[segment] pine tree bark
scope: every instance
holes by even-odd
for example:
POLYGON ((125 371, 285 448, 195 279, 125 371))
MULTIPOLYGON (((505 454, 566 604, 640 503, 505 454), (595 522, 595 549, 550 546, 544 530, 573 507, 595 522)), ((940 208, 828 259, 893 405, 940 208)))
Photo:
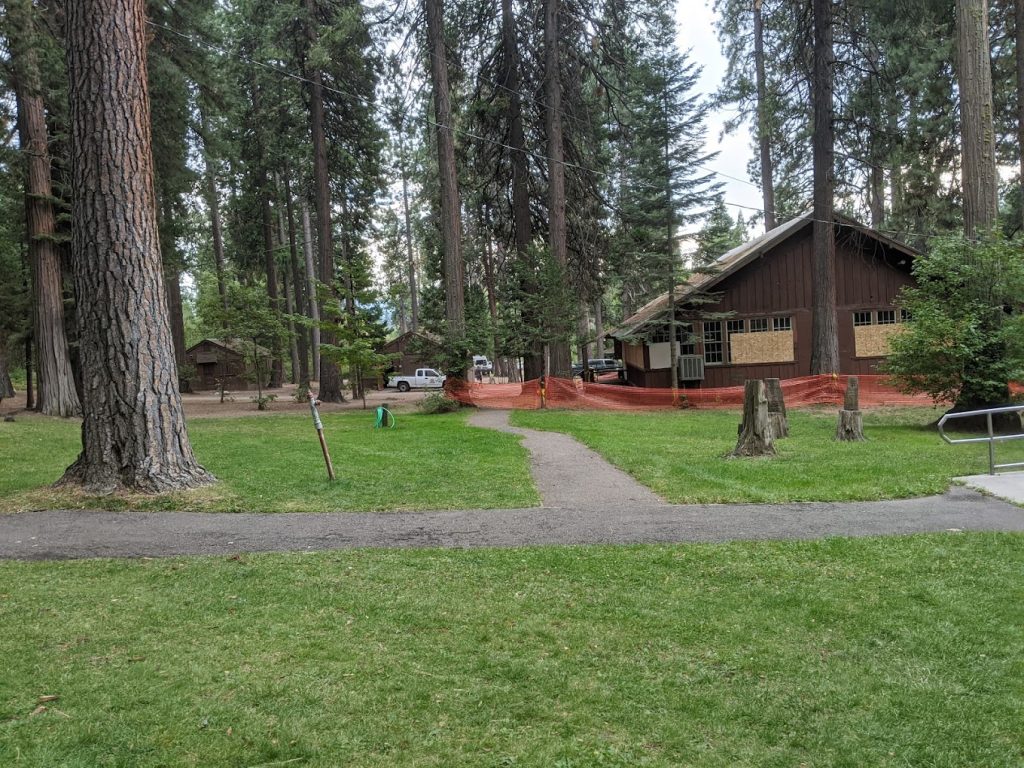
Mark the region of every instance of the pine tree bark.
POLYGON ((964 207, 964 230, 966 238, 974 238, 977 233, 990 228, 996 221, 998 198, 998 178, 996 169, 990 48, 988 34, 988 0, 956 0, 957 52, 957 74, 960 99, 961 124, 962 180, 964 207))
MULTIPOLYGON (((333 254, 333 240, 323 98, 322 74, 319 67, 306 71, 306 77, 309 82, 309 105, 315 186, 314 203, 316 215, 319 270, 319 279, 334 294, 335 280, 333 254)), ((319 364, 319 398, 326 402, 344 402, 339 366, 331 360, 321 360, 319 352, 320 343, 333 344, 335 340, 330 330, 320 330, 320 338, 314 344, 314 358, 319 364)), ((318 41, 314 0, 305 0, 307 41, 310 48, 318 41)))
POLYGON ((407 261, 407 270, 410 300, 411 330, 415 332, 419 326, 419 307, 417 274, 413 243, 411 217, 409 198, 407 160, 402 132, 398 131, 398 135, 404 226, 407 261))
MULTIPOLYGON (((509 128, 510 162, 512 170, 512 204, 513 234, 517 259, 521 265, 530 265, 529 247, 533 237, 528 184, 529 174, 520 89, 520 75, 521 59, 511 0, 502 0, 502 42, 504 62, 503 85, 506 90, 507 115, 509 128)), ((524 357, 524 378, 528 380, 539 378, 543 373, 544 363, 543 350, 539 342, 534 342, 524 357)), ((530 279, 523 279, 520 289, 526 295, 536 294, 536 287, 530 279)), ((536 323, 536 319, 528 315, 523 318, 525 326, 531 327, 536 323)))
MULTIPOLYGON (((281 269, 281 288, 285 302, 286 314, 288 315, 287 324, 289 339, 289 353, 291 361, 290 383, 298 385, 299 367, 298 334, 296 333, 295 324, 292 318, 296 313, 294 295, 292 289, 290 262, 281 269)), ((284 211, 278 209, 278 237, 279 247, 285 246, 287 234, 284 211)), ((294 251, 294 241, 290 246, 294 251)))
MULTIPOLYGON (((287 222, 287 231, 289 250, 289 266, 294 297, 293 302, 295 314, 308 316, 303 276, 298 257, 297 235, 293 201, 289 177, 286 170, 284 185, 285 207, 287 222)), ((304 326, 300 326, 294 335, 298 360, 298 369, 297 374, 298 384, 308 388, 310 379, 309 362, 309 348, 307 332, 304 326)))
MULTIPOLYGON (((271 310, 276 318, 280 320, 280 307, 272 212, 270 197, 269 181, 265 169, 259 171, 258 186, 260 199, 261 227, 263 239, 264 263, 268 301, 271 310)), ((267 388, 279 388, 283 381, 283 363, 280 345, 275 336, 275 341, 273 345, 270 376, 267 388)))
POLYGON ((773 162, 771 152, 771 139, 768 122, 767 86, 764 56, 762 6, 762 0, 754 0, 753 7, 754 16, 753 21, 756 87, 757 95, 757 126, 760 157, 761 185, 766 231, 773 230, 776 226, 773 162))
POLYGON ((220 210, 220 202, 216 179, 216 165, 209 146, 209 133, 210 129, 205 110, 200 109, 201 137, 203 145, 203 154, 205 166, 204 177, 204 192, 210 220, 212 243, 218 291, 222 307, 226 315, 228 309, 228 305, 226 292, 225 257, 220 210))
POLYGON ((737 444, 730 457, 751 457, 776 455, 769 417, 768 404, 765 392, 764 382, 760 380, 746 380, 745 385, 743 420, 740 426, 737 444))
POLYGON ((312 322, 310 333, 311 359, 312 363, 311 378, 319 383, 321 374, 320 344, 321 340, 319 306, 316 284, 317 267, 314 263, 313 248, 313 237, 308 205, 304 200, 302 206, 303 242, 303 251, 306 268, 306 290, 308 305, 308 312, 312 322))
POLYGON ((857 442, 866 440, 863 431, 863 423, 862 414, 859 408, 859 378, 855 376, 850 376, 847 382, 847 387, 844 398, 844 407, 839 412, 835 440, 846 442, 857 442))
POLYGON ((32 4, 26 0, 17 0, 8 4, 8 16, 12 32, 10 42, 15 91, 19 140, 25 159, 25 203, 29 258, 32 275, 34 304, 33 329, 38 376, 36 407, 42 414, 65 417, 77 415, 82 411, 75 386, 65 327, 62 272, 59 252, 54 241, 56 226, 52 202, 53 197, 46 117, 32 27, 32 4))
POLYGON ((834 190, 835 181, 834 158, 833 93, 834 66, 832 0, 813 0, 814 36, 813 86, 814 120, 813 145, 813 221, 811 374, 825 374, 839 372, 839 363, 835 273, 834 190))
MULTIPOLYGON (((545 0, 544 44, 545 58, 544 74, 547 100, 545 109, 548 150, 548 206, 550 255, 559 268, 560 279, 565 280, 568 265, 564 147, 563 143, 561 73, 559 43, 559 20, 561 0, 545 0)), ((555 327, 549 329, 553 339, 549 344, 549 374, 558 377, 571 378, 571 362, 568 341, 568 329, 563 321, 555 320, 555 327)))
MULTIPOLYGON (((167 241, 161 240, 161 254, 165 285, 166 298, 176 364, 180 373, 185 357, 185 335, 180 280, 180 256, 174 243, 170 242, 170 235, 167 235, 167 241)), ((169 202, 166 198, 162 199, 158 191, 158 233, 162 226, 166 233, 173 215, 169 209, 169 202)), ((185 381, 179 378, 179 385, 188 385, 185 381)), ((187 386, 183 386, 183 391, 188 391, 187 386)))
POLYGON ((59 483, 79 485, 94 493, 123 489, 144 492, 162 492, 202 486, 214 480, 195 460, 186 430, 179 392, 163 283, 157 230, 146 65, 146 33, 143 0, 80 0, 67 4, 66 45, 70 83, 70 118, 72 189, 72 253, 77 296, 83 378, 82 452, 59 483))
POLYGON ((1024 226, 1024 2, 1017 0, 1014 4, 1016 73, 1018 136, 1019 170, 1020 174, 1019 183, 1021 198, 1021 204, 1022 226, 1024 226))
POLYGON ((9 371, 9 367, 7 354, 8 340, 6 334, 0 334, 0 401, 13 397, 15 392, 9 371))
POLYGON ((427 25, 427 42, 433 90, 440 188, 441 216, 441 230, 443 249, 443 279, 447 332, 451 340, 461 340, 465 333, 464 274, 461 215, 454 146, 446 50, 444 37, 443 0, 424 0, 427 25))

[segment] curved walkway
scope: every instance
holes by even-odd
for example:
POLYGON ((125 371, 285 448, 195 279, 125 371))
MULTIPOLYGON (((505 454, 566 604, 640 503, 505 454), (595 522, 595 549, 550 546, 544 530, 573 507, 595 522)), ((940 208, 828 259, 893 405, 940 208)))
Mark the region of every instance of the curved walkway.
POLYGON ((470 419, 473 425, 506 430, 523 435, 544 507, 507 510, 472 510, 399 513, 157 513, 48 510, 0 516, 0 558, 37 559, 235 554, 245 552, 325 550, 364 547, 507 547, 537 545, 703 542, 752 539, 809 539, 830 536, 860 536, 957 530, 1024 531, 1024 509, 964 488, 954 488, 940 496, 891 501, 768 505, 671 505, 565 435, 509 427, 506 412, 480 411, 470 419))

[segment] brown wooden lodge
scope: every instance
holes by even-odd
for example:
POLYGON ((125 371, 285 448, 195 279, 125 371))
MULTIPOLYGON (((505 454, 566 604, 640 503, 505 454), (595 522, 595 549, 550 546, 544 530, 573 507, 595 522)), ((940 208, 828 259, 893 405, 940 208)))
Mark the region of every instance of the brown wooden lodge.
MULTIPOLYGON (((221 385, 227 390, 247 390, 250 386, 255 387, 253 359, 253 345, 236 339, 225 339, 207 338, 187 349, 185 355, 186 363, 195 369, 194 377, 190 381, 191 388, 197 391, 218 389, 221 385)), ((260 357, 260 366, 264 387, 269 380, 271 365, 271 352, 267 349, 259 345, 256 350, 260 357)))
MULTIPOLYGON (((721 387, 739 385, 748 379, 789 378, 810 375, 812 311, 812 217, 806 213, 721 256, 707 273, 695 274, 675 291, 678 355, 678 385, 685 387, 721 387)), ((839 214, 835 218, 836 252, 836 279, 840 373, 858 375, 873 374, 888 352, 888 339, 900 330, 903 317, 895 302, 901 288, 912 283, 911 266, 917 251, 839 214)), ((668 316, 669 298, 667 292, 650 302, 612 331, 616 356, 624 361, 628 383, 643 387, 671 387, 671 377, 668 316)))

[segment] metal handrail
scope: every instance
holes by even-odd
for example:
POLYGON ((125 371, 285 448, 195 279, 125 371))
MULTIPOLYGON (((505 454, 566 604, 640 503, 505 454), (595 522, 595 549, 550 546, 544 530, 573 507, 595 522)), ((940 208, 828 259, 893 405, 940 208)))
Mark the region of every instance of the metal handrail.
POLYGON ((993 429, 992 414, 1024 412, 1024 404, 1019 405, 1007 406, 945 414, 938 422, 939 433, 943 440, 949 444, 979 443, 983 442, 988 443, 989 463, 989 475, 995 475, 997 469, 1024 467, 1024 462, 1000 464, 995 464, 995 443, 1004 441, 1024 439, 1024 432, 1006 435, 995 435, 993 429), (952 439, 946 435, 943 428, 947 421, 954 419, 982 415, 986 416, 987 430, 987 436, 971 438, 962 438, 952 439))

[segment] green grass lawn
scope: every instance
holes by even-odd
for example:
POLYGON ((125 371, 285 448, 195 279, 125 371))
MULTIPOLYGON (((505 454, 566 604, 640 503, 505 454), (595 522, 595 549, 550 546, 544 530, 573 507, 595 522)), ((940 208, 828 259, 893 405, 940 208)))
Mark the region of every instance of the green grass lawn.
POLYGON ((194 492, 157 497, 83 497, 47 488, 75 458, 80 448, 80 423, 22 415, 15 423, 0 423, 0 510, 46 507, 82 507, 240 511, 337 511, 523 507, 540 503, 529 473, 527 454, 514 436, 465 426, 465 414, 432 415, 400 414, 396 430, 373 430, 373 412, 326 414, 322 418, 339 481, 328 483, 317 437, 309 418, 290 415, 190 421, 188 430, 200 462, 220 479, 218 486, 194 492))
MULTIPOLYGON (((833 440, 836 421, 835 410, 822 411, 789 411, 791 437, 776 443, 780 455, 770 459, 723 459, 735 446, 740 413, 713 410, 646 413, 606 413, 563 411, 515 412, 512 421, 518 426, 569 433, 670 501, 678 503, 763 502, 863 500, 918 496, 945 492, 953 477, 987 472, 987 448, 979 445, 949 446, 942 442, 935 428, 926 426, 942 413, 931 409, 911 409, 864 411, 866 443, 838 443, 833 440)), ((998 446, 998 462, 1024 461, 1024 440, 998 446)))
POLYGON ((535 766, 539 768, 609 766, 1020 766, 1024 760, 1024 537, 1010 534, 944 534, 880 539, 698 545, 455 551, 371 551, 162 560, 0 563, 0 765, 85 767, 215 766, 535 766))

